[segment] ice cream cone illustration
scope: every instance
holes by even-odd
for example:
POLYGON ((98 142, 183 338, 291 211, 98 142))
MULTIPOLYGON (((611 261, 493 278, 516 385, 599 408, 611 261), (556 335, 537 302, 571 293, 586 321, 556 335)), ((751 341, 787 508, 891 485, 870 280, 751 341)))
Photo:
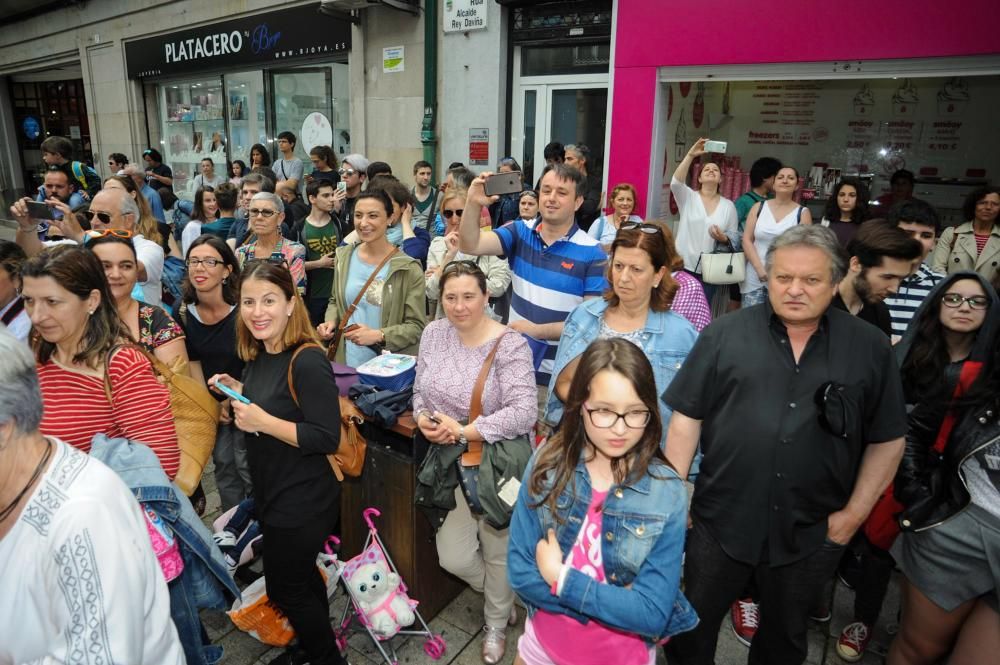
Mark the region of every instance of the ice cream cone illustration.
POLYGON ((904 116, 913 115, 919 102, 919 98, 918 91, 909 78, 905 78, 900 88, 895 91, 892 99, 894 116, 904 116))
POLYGON ((866 83, 862 88, 854 97, 853 101, 855 114, 860 115, 867 116, 871 115, 874 105, 874 96, 869 86, 866 83))
POLYGON ((937 93, 938 111, 939 115, 956 115, 964 112, 969 101, 969 91, 966 82, 961 77, 953 77, 948 80, 937 93))

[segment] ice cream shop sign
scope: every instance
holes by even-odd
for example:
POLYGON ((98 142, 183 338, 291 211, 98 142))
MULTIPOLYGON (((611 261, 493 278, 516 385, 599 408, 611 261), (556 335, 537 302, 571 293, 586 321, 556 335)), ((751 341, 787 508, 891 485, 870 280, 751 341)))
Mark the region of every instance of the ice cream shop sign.
POLYGON ((126 61, 129 78, 144 78, 245 66, 249 64, 279 61, 283 64, 291 61, 308 59, 348 51, 351 45, 351 26, 348 20, 320 13, 314 4, 230 19, 225 21, 126 43, 126 61))

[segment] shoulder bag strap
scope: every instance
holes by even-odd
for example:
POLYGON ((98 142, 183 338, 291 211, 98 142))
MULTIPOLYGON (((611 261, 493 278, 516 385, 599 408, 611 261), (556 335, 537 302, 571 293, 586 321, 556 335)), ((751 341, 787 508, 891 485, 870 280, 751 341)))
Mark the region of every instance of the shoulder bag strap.
POLYGON ((482 397, 487 377, 492 365, 500 344, 507 331, 503 331, 497 338, 491 350, 484 361, 481 369, 474 385, 469 409, 468 422, 471 423, 482 414, 482 397))
POLYGON ((801 214, 803 210, 806 207, 800 205, 797 210, 797 216, 796 223, 797 225, 801 223, 801 214))
POLYGON ((10 307, 0 320, 5 325, 9 325, 24 309, 24 300, 18 295, 10 307))
POLYGON ((313 342, 308 342, 302 344, 294 351, 288 366, 287 373, 287 384, 293 400, 297 407, 300 406, 294 385, 293 374, 293 366, 296 359, 303 350, 310 348, 318 348, 322 349, 322 346, 313 342))
POLYGON ((393 247, 382 259, 369 276, 352 303, 345 311, 338 324, 337 329, 332 339, 327 351, 327 356, 332 359, 335 354, 345 327, 348 321, 355 311, 362 298, 384 265, 399 251, 399 247, 393 247))

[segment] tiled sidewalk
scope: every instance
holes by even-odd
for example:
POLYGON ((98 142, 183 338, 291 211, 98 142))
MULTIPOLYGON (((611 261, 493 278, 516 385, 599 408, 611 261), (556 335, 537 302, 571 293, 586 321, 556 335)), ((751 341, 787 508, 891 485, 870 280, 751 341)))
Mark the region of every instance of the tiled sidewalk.
MULTIPOLYGON (((480 663, 480 636, 482 628, 482 596, 468 588, 430 622, 430 628, 447 642, 446 652, 440 660, 434 661, 423 653, 423 638, 399 638, 394 639, 400 664, 415 665, 433 664, 476 665, 480 663)), ((272 649, 237 629, 224 613, 205 611, 202 616, 211 639, 225 648, 225 655, 220 665, 263 665, 281 653, 281 649, 272 649)), ((834 591, 833 620, 826 624, 813 624, 810 630, 809 654, 806 663, 810 665, 844 665, 835 652, 839 631, 850 619, 854 593, 837 583, 834 591)), ((886 633, 886 626, 894 625, 898 605, 898 582, 894 580, 868 653, 861 663, 865 665, 881 665, 891 637, 886 633)), ((726 618, 720 631, 716 661, 717 665, 745 665, 748 649, 737 641, 726 618)), ((351 636, 348 658, 351 665, 380 665, 384 663, 367 634, 362 632, 351 636)), ((204 521, 209 524, 219 515, 219 499, 212 474, 206 472, 204 485, 209 500, 204 521)), ((517 639, 522 632, 524 611, 520 611, 518 625, 508 630, 507 654, 502 662, 507 665, 513 662, 517 639)), ((331 605, 331 616, 339 620, 347 600, 339 589, 331 605)), ((666 663, 661 652, 656 663, 666 663)), ((391 552, 392 543, 385 543, 391 552)))

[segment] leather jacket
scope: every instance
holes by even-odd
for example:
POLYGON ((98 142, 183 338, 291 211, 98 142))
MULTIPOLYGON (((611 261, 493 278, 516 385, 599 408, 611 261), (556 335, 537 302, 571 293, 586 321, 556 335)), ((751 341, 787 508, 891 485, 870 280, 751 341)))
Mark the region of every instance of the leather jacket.
POLYGON ((920 405, 911 413, 904 454, 895 479, 895 498, 905 507, 898 520, 903 531, 922 531, 937 526, 965 510, 971 502, 967 482, 962 469, 964 462, 979 451, 997 441, 1000 436, 1000 406, 994 396, 986 402, 967 408, 960 417, 943 452, 938 454, 932 447, 946 412, 947 404, 920 405))

